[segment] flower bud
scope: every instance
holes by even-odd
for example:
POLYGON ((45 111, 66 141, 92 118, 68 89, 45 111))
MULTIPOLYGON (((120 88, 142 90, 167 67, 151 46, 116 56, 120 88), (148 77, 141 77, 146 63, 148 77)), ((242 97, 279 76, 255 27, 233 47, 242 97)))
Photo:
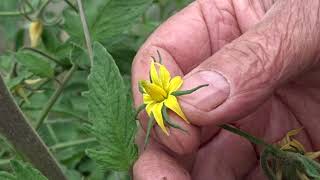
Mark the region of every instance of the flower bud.
POLYGON ((31 23, 29 27, 29 34, 31 45, 32 48, 36 47, 39 43, 41 35, 43 30, 43 26, 41 22, 39 21, 35 21, 31 23))

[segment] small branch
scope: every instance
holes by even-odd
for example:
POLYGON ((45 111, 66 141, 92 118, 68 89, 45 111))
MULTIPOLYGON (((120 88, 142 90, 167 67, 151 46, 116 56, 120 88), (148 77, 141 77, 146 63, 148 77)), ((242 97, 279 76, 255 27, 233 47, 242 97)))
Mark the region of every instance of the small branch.
POLYGON ((80 116, 81 115, 77 115, 74 113, 69 113, 57 111, 54 110, 50 112, 59 113, 60 113, 71 116, 76 119, 70 119, 54 120, 46 121, 43 123, 50 124, 65 123, 79 122, 88 124, 92 124, 93 123, 89 121, 89 120, 85 118, 80 116))
POLYGON ((17 11, 10 11, 6 12, 2 11, 4 12, 0 12, 0 16, 23 16, 23 15, 31 13, 32 11, 23 12, 17 11))
POLYGON ((19 108, 15 103, 3 80, 1 76, 0 77, 0 128, 0 132, 13 146, 19 155, 21 153, 27 159, 49 179, 67 180, 63 173, 59 165, 39 136, 34 130, 28 122, 19 108))
POLYGON ((77 68, 76 64, 75 66, 74 64, 71 69, 69 71, 65 76, 59 87, 50 98, 48 102, 43 109, 40 114, 40 116, 36 124, 35 129, 38 130, 40 128, 48 114, 52 107, 55 103, 61 94, 64 87, 71 77, 73 73, 74 73, 77 68))
POLYGON ((46 126, 50 135, 54 142, 55 143, 59 143, 59 141, 51 125, 47 124, 46 125, 46 126))
POLYGON ((91 39, 87 23, 84 11, 81 0, 77 0, 78 8, 79 8, 79 12, 82 24, 85 37, 87 47, 90 60, 91 66, 93 65, 93 52, 92 48, 91 39))
POLYGON ((52 0, 46 0, 41 6, 39 9, 39 10, 36 15, 36 17, 37 17, 42 14, 51 1, 52 0))
POLYGON ((97 142, 96 138, 89 138, 87 139, 82 140, 78 140, 67 142, 61 143, 54 145, 49 148, 51 151, 55 151, 64 149, 69 148, 75 146, 86 144, 91 144, 89 143, 97 142))
POLYGON ((78 9, 68 0, 64 0, 74 11, 78 13, 78 9))
POLYGON ((25 3, 32 11, 34 11, 33 7, 29 1, 27 0, 22 0, 24 4, 25 3))

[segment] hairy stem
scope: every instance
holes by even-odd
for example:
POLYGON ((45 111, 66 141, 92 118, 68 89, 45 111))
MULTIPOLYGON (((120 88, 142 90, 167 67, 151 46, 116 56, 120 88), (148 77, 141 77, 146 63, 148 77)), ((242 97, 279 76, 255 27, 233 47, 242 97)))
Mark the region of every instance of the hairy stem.
POLYGON ((85 37, 87 47, 90 60, 91 66, 93 65, 93 52, 92 47, 90 34, 87 23, 86 18, 82 4, 81 0, 77 0, 78 8, 79 8, 79 12, 82 24, 85 37))
POLYGON ((51 152, 52 151, 55 151, 68 148, 80 145, 93 143, 98 141, 95 139, 97 138, 87 138, 89 139, 78 140, 74 140, 69 142, 65 142, 57 144, 54 145, 50 147, 51 152))
POLYGON ((60 179, 58 180, 67 180, 63 173, 57 162, 39 136, 33 129, 26 119, 23 114, 19 108, 15 103, 3 80, 1 76, 0 77, 0 128, 0 132, 13 146, 17 151, 22 154, 28 160, 47 177, 51 180, 60 179))
POLYGON ((58 99, 60 96, 64 87, 71 77, 73 73, 74 73, 77 68, 76 64, 75 66, 74 64, 71 69, 69 71, 65 76, 59 87, 50 98, 48 102, 42 110, 40 114, 39 118, 36 124, 35 129, 38 130, 40 128, 44 121, 50 111, 52 107, 58 99))
POLYGON ((254 136, 253 136, 246 132, 239 129, 226 124, 218 126, 228 131, 238 135, 244 138, 257 145, 261 145, 266 147, 270 147, 271 149, 275 149, 275 148, 262 140, 254 136))

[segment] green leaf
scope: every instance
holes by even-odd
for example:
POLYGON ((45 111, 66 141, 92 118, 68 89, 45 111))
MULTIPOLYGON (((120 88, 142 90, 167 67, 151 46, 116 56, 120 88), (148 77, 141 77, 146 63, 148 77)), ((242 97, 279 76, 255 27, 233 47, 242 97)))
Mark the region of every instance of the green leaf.
POLYGON ((11 174, 6 172, 0 172, 0 179, 3 180, 49 180, 44 176, 40 173, 40 172, 29 165, 15 160, 12 160, 11 163, 12 168, 14 172, 15 173, 11 174))
POLYGON ((101 145, 99 149, 91 149, 87 150, 87 154, 105 168, 109 170, 120 171, 125 171, 130 169, 137 157, 137 148, 134 142, 134 138, 136 131, 135 115, 129 98, 128 97, 128 92, 120 73, 112 57, 103 46, 96 42, 93 47, 94 51, 94 61, 88 81, 89 85, 89 91, 88 95, 89 103, 89 118, 92 122, 93 125, 89 128, 94 136, 95 135, 101 145))
MULTIPOLYGON (((148 6, 151 4, 152 0, 94 0, 84 0, 85 13, 87 17, 88 24, 91 35, 93 40, 103 40, 107 39, 112 38, 124 32, 124 31, 128 31, 132 24, 136 22, 140 16, 144 13, 148 6)), ((64 13, 66 22, 65 23, 65 30, 73 37, 79 39, 83 39, 83 33, 78 29, 82 29, 80 19, 76 13, 69 10, 64 13)))
POLYGON ((18 51, 20 52, 16 53, 16 60, 27 69, 34 74, 39 76, 42 77, 48 77, 50 78, 54 76, 54 71, 51 67, 49 62, 43 59, 43 58, 32 52, 28 52, 18 51))
POLYGON ((20 84, 26 79, 30 78, 32 75, 33 74, 27 71, 20 71, 17 77, 16 77, 6 80, 6 83, 10 90, 13 90, 16 86, 20 84))
POLYGON ((11 69, 12 69, 14 56, 13 57, 13 53, 9 52, 5 52, 7 53, 3 53, 0 57, 0 72, 4 74, 9 74, 11 69))

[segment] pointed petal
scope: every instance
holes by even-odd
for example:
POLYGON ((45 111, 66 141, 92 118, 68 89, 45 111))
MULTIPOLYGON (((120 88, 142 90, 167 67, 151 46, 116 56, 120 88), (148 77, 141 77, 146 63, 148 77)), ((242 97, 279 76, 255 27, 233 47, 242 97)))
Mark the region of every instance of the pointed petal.
POLYGON ((147 81, 141 81, 141 84, 144 89, 145 90, 147 94, 149 94, 151 98, 155 101, 160 101, 164 100, 164 99, 167 95, 167 93, 160 87, 155 84, 151 83, 150 83, 147 81))
POLYGON ((173 79, 171 79, 168 90, 169 94, 171 94, 173 92, 178 90, 182 85, 183 81, 181 77, 179 76, 174 77, 173 79))
POLYGON ((154 101, 150 95, 148 94, 143 94, 143 100, 144 104, 149 104, 153 102, 154 102, 154 101))
POLYGON ((152 112, 157 123, 162 130, 166 135, 170 135, 169 134, 164 124, 164 122, 162 114, 162 109, 163 103, 157 103, 153 109, 152 112))
POLYGON ((166 66, 160 65, 159 72, 160 77, 162 84, 163 89, 167 91, 168 88, 170 83, 171 76, 169 72, 165 67, 166 66))
POLYGON ((177 114, 188 123, 189 123, 189 122, 181 109, 181 108, 178 102, 176 97, 171 95, 169 95, 169 96, 165 101, 165 106, 167 107, 173 111, 177 114))
POLYGON ((150 68, 150 74, 152 82, 153 83, 157 84, 156 85, 160 86, 162 85, 157 72, 154 61, 152 60, 150 68))
POLYGON ((306 156, 311 159, 315 159, 319 157, 320 157, 320 151, 316 151, 318 152, 309 152, 305 153, 305 157, 306 156))
POLYGON ((153 108, 154 108, 156 103, 149 103, 151 104, 147 104, 146 108, 145 108, 147 113, 149 116, 150 118, 153 108))
POLYGON ((291 146, 295 147, 296 148, 300 151, 305 152, 305 149, 303 145, 298 141, 294 139, 292 139, 291 143, 290 141, 291 146))

